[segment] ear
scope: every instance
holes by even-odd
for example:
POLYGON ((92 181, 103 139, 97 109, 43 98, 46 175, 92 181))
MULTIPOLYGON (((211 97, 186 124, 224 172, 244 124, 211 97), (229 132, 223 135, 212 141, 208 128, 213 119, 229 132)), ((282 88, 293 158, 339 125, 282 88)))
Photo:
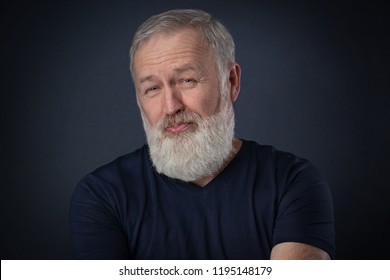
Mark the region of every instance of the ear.
POLYGON ((234 102, 235 102, 239 94, 240 90, 240 86, 241 70, 240 66, 236 63, 235 64, 234 62, 229 71, 229 77, 230 89, 230 93, 231 101, 234 102))

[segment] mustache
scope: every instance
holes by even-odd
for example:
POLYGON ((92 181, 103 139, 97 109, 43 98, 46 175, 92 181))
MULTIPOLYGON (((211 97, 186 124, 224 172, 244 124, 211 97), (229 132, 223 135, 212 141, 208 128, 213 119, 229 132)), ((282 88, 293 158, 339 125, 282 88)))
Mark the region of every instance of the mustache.
POLYGON ((184 123, 190 123, 196 126, 200 126, 199 125, 202 120, 201 116, 198 114, 194 112, 186 112, 180 111, 173 115, 168 115, 166 116, 160 120, 157 126, 158 128, 164 130, 169 127, 170 127, 184 123))

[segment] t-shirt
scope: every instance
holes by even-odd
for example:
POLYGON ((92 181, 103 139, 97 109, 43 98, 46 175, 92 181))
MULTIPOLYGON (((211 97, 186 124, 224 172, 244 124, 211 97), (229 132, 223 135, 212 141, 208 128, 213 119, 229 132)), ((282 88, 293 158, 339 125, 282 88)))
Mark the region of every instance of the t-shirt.
POLYGON ((170 178, 156 172, 149 157, 147 145, 132 153, 125 155, 87 175, 77 186, 73 195, 70 210, 70 222, 74 254, 76 259, 269 259, 272 247, 281 242, 299 242, 308 244, 324 249, 333 259, 335 251, 333 210, 331 194, 328 185, 315 167, 306 160, 285 152, 279 151, 272 147, 243 140, 243 145, 235 157, 223 171, 204 187, 199 187, 192 183, 170 178))

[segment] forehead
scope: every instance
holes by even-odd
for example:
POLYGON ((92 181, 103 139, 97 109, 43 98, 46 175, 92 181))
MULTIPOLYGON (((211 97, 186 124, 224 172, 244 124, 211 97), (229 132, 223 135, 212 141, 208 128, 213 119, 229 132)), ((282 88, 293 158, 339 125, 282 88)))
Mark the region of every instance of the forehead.
POLYGON ((212 53, 211 48, 204 43, 203 36, 198 30, 191 28, 185 28, 178 31, 167 33, 158 34, 153 36, 140 47, 136 52, 134 56, 134 69, 137 74, 146 70, 149 70, 154 67, 161 66, 167 66, 182 63, 194 63, 206 59, 210 62, 210 57, 212 53))

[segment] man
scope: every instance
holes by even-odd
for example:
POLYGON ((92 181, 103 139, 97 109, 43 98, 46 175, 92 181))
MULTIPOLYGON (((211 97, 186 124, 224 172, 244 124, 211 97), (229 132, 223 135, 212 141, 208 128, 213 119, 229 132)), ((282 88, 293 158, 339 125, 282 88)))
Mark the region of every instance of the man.
POLYGON ((234 119, 233 102, 237 99, 240 89, 240 67, 235 61, 233 39, 224 26, 204 12, 197 10, 173 10, 150 18, 140 27, 135 35, 130 52, 130 66, 148 144, 136 151, 121 157, 86 176, 78 185, 72 199, 70 218, 75 257, 85 259, 327 259, 334 257, 334 238, 332 204, 329 188, 319 173, 308 161, 278 150, 234 137, 234 119))

